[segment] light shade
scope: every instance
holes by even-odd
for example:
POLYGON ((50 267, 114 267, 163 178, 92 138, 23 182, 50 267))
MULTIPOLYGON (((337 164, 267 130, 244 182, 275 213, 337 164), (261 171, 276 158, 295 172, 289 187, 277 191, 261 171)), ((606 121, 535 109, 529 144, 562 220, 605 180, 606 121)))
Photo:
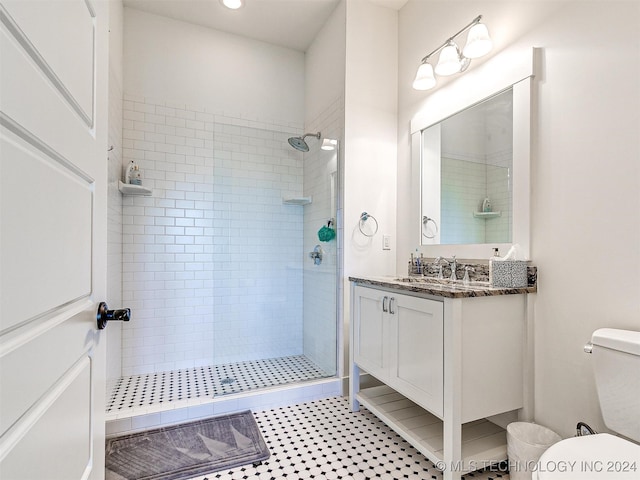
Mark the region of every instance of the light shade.
POLYGON ((467 42, 463 50, 463 55, 468 58, 472 59, 481 57, 488 53, 492 48, 492 42, 487 28, 483 23, 478 23, 472 27, 468 33, 467 42))
POLYGON ((241 8, 244 4, 244 0, 220 0, 221 3, 226 7, 230 9, 235 10, 241 8))
POLYGON ((335 139, 324 138, 321 147, 322 150, 335 150, 337 146, 338 141, 335 139))
POLYGON ((416 76, 413 82, 413 88, 417 90, 427 90, 434 87, 436 85, 436 81, 433 68, 431 64, 424 62, 419 67, 417 71, 416 76))
POLYGON ((461 68, 461 63, 459 50, 457 46, 454 42, 450 42, 447 46, 443 48, 440 54, 439 60, 435 68, 435 73, 444 76, 451 75, 460 72, 461 68))

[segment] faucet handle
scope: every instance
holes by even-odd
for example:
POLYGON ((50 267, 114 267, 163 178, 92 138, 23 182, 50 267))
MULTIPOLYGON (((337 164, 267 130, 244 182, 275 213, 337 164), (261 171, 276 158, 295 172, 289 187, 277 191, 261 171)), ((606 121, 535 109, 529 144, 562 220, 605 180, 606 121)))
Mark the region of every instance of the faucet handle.
POLYGON ((457 280, 456 273, 457 262, 456 259, 455 255, 453 255, 450 261, 451 271, 450 280, 454 280, 453 281, 457 280))
POLYGON ((469 266, 465 266, 464 271, 465 269, 465 273, 463 278, 463 282, 467 283, 470 282, 469 271, 474 272, 475 270, 474 268, 469 266))

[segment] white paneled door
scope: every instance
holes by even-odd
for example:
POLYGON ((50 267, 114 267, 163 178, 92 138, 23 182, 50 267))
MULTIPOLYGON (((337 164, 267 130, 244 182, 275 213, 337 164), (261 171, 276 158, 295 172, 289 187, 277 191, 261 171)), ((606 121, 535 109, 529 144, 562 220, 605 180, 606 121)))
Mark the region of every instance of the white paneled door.
POLYGON ((106 336, 96 326, 96 310, 106 291, 106 238, 108 2, 104 0, 0 0, 0 423, 0 476, 2 480, 104 479, 104 381, 106 336))

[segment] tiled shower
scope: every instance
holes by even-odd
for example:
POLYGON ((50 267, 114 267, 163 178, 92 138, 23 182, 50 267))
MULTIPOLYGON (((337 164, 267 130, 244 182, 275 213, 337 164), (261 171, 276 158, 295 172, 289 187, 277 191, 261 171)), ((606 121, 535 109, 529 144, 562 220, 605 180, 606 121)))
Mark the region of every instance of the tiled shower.
MULTIPOLYGON (((330 221, 335 229, 340 211, 338 153, 321 151, 319 142, 309 141, 310 152, 303 154, 289 147, 286 138, 304 133, 301 125, 218 111, 126 93, 122 105, 122 165, 134 160, 140 167, 144 186, 152 189, 152 196, 121 196, 121 217, 117 197, 110 197, 110 278, 110 289, 117 298, 113 272, 121 255, 121 304, 132 309, 132 321, 110 332, 109 352, 111 367, 108 406, 133 407, 149 404, 150 393, 141 404, 133 401, 127 386, 136 385, 136 395, 144 385, 158 384, 153 397, 164 403, 174 396, 160 391, 160 380, 186 379, 182 390, 192 392, 176 399, 214 396, 337 375, 338 289, 337 274, 339 249, 337 241, 319 242, 316 232, 330 221), (315 265, 307 254, 320 242, 325 253, 322 265, 315 265), (300 205, 286 199, 310 198, 310 204, 300 205), (122 240, 120 253, 116 247, 119 234, 122 240), (202 388, 192 386, 200 378, 202 388), (268 371, 283 373, 268 377, 268 371)), ((340 139, 343 101, 338 99, 310 125, 323 130, 323 136, 340 139)), ((111 172, 111 194, 118 181, 111 172)), ((112 132, 111 141, 118 143, 117 132, 112 132)))

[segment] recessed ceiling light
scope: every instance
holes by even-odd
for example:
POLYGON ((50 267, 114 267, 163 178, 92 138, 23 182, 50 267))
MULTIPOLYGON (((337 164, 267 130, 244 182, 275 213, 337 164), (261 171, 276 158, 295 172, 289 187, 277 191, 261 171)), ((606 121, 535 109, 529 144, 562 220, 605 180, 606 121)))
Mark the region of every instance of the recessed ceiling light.
POLYGON ((233 10, 236 10, 240 8, 244 5, 244 0, 220 0, 221 3, 226 7, 233 10))

